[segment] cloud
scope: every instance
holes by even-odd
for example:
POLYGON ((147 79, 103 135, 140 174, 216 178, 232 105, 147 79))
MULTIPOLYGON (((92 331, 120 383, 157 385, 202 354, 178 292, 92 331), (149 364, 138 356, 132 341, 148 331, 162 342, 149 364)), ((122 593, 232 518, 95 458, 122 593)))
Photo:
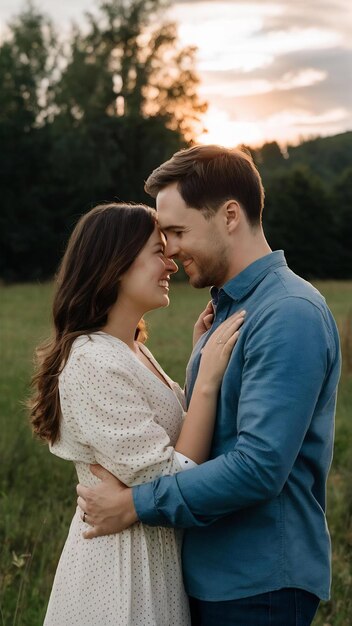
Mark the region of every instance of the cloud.
POLYGON ((215 134, 217 125, 226 139, 226 123, 230 134, 238 135, 245 131, 249 137, 265 136, 264 130, 271 136, 283 137, 285 131, 290 141, 295 134, 315 133, 328 134, 352 128, 352 92, 348 81, 352 74, 352 40, 350 36, 352 17, 349 0, 318 0, 287 0, 242 0, 238 2, 223 0, 208 2, 196 1, 176 4, 176 14, 183 19, 180 28, 181 40, 194 42, 198 47, 198 68, 201 80, 200 93, 210 103, 209 113, 205 121, 215 134))
MULTIPOLYGON (((351 51, 350 37, 346 38, 348 19, 335 10, 332 16, 319 12, 318 19, 308 18, 307 13, 313 13, 312 1, 307 0, 307 12, 297 12, 296 4, 292 6, 286 2, 242 2, 238 3, 222 0, 218 2, 191 2, 186 5, 178 3, 172 9, 171 16, 180 22, 179 31, 181 43, 188 44, 192 43, 198 47, 198 69, 202 75, 209 71, 239 70, 245 72, 250 72, 254 69, 269 68, 276 58, 294 52, 330 49, 340 47, 351 51), (338 28, 334 23, 338 15, 342 27, 338 28)), ((330 5, 329 1, 322 4, 330 5)))
POLYGON ((308 107, 319 112, 327 107, 352 107, 352 90, 346 87, 346 76, 350 76, 352 63, 350 55, 340 49, 304 52, 277 57, 271 67, 246 73, 237 71, 231 72, 207 72, 202 83, 202 93, 204 97, 209 98, 215 103, 222 101, 226 110, 250 107, 259 117, 289 105, 292 100, 306 108, 308 107))
POLYGON ((337 0, 332 2, 329 0, 319 0, 319 7, 316 0, 296 0, 295 2, 281 1, 280 3, 281 11, 271 16, 267 16, 264 22, 262 32, 265 35, 270 35, 278 31, 288 31, 294 25, 295 28, 308 29, 313 28, 325 30, 337 33, 344 38, 346 45, 350 45, 351 39, 350 35, 352 24, 352 14, 349 0, 337 0))
POLYGON ((250 80, 246 79, 242 80, 234 80, 230 82, 216 82, 211 85, 204 85, 200 90, 201 94, 205 96, 218 94, 223 95, 225 92, 227 98, 251 95, 257 95, 270 92, 291 90, 295 88, 307 87, 325 80, 327 76, 326 72, 317 70, 313 68, 307 68, 296 72, 292 71, 288 72, 282 76, 279 80, 273 81, 258 78, 250 80))
POLYGON ((332 109, 318 116, 307 111, 297 110, 292 107, 267 116, 261 120, 243 115, 235 120, 230 118, 229 114, 223 109, 218 108, 212 104, 206 116, 205 122, 209 132, 203 134, 200 140, 205 143, 218 143, 228 146, 235 146, 241 143, 249 144, 253 146, 261 145, 266 141, 271 141, 275 140, 284 145, 297 143, 301 139, 321 135, 321 128, 325 128, 325 135, 338 134, 340 130, 340 125, 347 123, 351 128, 352 116, 350 112, 343 109, 332 109))

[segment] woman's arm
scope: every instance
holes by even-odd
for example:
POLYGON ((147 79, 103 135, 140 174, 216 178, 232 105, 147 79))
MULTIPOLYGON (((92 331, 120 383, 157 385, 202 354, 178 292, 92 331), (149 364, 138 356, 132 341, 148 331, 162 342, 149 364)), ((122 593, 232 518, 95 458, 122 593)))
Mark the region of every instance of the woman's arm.
MULTIPOLYGON (((136 375, 128 349, 117 352, 88 342, 81 353, 77 352, 64 374, 62 393, 69 398, 71 431, 77 424, 75 439, 83 448, 93 452, 95 460, 126 484, 133 485, 144 483, 165 474, 173 474, 185 468, 179 461, 166 431, 159 422, 159 416, 150 403, 147 390, 136 375)), ((238 329, 244 317, 237 315, 227 321, 215 332, 203 354, 199 378, 192 402, 183 424, 182 431, 175 450, 198 463, 207 459, 214 426, 217 396, 222 377, 238 334, 238 329)))
POLYGON ((232 316, 214 331, 203 350, 199 371, 186 417, 180 435, 176 444, 175 450, 190 458, 197 463, 202 463, 208 459, 215 421, 218 391, 233 348, 237 340, 240 327, 244 320, 245 311, 242 311, 232 316))

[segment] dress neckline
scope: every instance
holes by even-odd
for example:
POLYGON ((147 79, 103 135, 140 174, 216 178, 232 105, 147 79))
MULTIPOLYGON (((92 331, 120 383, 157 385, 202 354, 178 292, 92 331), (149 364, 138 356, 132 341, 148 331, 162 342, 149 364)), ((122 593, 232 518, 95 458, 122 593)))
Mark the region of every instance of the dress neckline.
POLYGON ((156 371, 158 371, 163 380, 154 374, 152 370, 151 370, 136 356, 137 360, 156 378, 165 386, 172 391, 173 391, 172 387, 168 379, 171 381, 155 359, 148 349, 145 349, 144 343, 136 342, 138 349, 147 359, 151 364, 156 371))
POLYGON ((147 372, 155 379, 165 388, 171 391, 176 398, 178 401, 178 399, 172 386, 172 381, 167 375, 145 345, 139 342, 136 342, 138 348, 150 362, 161 375, 165 382, 164 382, 154 373, 139 359, 137 355, 124 341, 113 335, 104 331, 97 331, 91 334, 102 335, 116 342, 124 347, 132 356, 143 369, 143 370, 147 372))

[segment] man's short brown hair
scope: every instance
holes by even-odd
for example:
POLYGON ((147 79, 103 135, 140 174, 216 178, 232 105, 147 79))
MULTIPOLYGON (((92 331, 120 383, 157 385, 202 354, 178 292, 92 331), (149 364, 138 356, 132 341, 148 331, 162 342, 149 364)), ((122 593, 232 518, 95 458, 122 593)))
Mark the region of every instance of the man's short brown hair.
POLYGON ((206 217, 214 215, 223 202, 232 199, 238 201, 247 216, 249 223, 255 226, 261 223, 261 219, 264 202, 264 190, 260 176, 249 154, 239 149, 229 149, 216 145, 199 145, 175 153, 171 159, 165 162, 152 172, 145 184, 145 191, 150 195, 155 198, 160 190, 171 184, 176 182, 178 190, 187 206, 203 211, 206 217))

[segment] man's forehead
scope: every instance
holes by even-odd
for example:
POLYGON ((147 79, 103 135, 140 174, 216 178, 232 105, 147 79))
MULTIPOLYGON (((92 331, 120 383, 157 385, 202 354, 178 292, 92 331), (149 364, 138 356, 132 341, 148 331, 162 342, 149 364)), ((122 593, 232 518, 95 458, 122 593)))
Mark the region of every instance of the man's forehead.
POLYGON ((157 210, 168 215, 171 213, 171 215, 178 215, 187 209, 185 202, 175 183, 164 188, 159 191, 156 197, 156 206, 157 210))
POLYGON ((161 229, 164 230, 168 229, 169 230, 176 228, 181 228, 186 226, 184 225, 188 222, 189 218, 187 211, 183 211, 174 206, 172 202, 168 204, 164 205, 157 205, 157 218, 161 229))
POLYGON ((165 209, 157 209, 156 216, 157 214, 157 220, 159 225, 162 230, 173 228, 181 228, 184 224, 185 220, 183 215, 178 215, 178 211, 172 209, 172 207, 165 209))
POLYGON ((186 229, 193 225, 195 221, 197 221, 201 212, 197 210, 184 206, 181 207, 171 201, 168 202, 157 204, 157 217, 160 228, 164 231, 179 230, 186 229))

